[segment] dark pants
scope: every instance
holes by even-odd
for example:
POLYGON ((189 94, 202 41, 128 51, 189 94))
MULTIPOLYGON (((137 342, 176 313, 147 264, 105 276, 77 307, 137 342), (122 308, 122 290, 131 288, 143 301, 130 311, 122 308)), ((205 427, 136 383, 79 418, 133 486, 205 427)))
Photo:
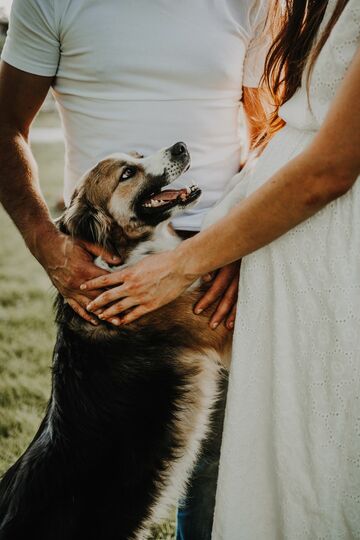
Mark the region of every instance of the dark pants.
POLYGON ((212 415, 211 430, 203 446, 200 456, 191 478, 185 500, 180 501, 177 517, 177 529, 176 540, 211 540, 211 536, 214 510, 220 452, 226 399, 227 381, 227 377, 224 373, 221 383, 222 391, 216 407, 212 415))

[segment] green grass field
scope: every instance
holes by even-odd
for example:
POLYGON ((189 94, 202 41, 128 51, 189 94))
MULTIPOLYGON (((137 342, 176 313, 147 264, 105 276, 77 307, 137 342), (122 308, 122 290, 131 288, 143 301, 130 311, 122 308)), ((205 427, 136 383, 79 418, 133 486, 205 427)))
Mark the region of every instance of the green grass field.
MULTIPOLYGON (((50 393, 50 376, 51 358, 55 335, 52 305, 55 293, 45 273, 26 248, 20 235, 4 210, 0 207, 0 447, 0 475, 10 466, 25 449, 35 433, 45 409, 46 403, 50 393)), ((34 144, 33 151, 39 165, 42 190, 52 212, 56 215, 54 208, 61 193, 63 170, 63 145, 58 143, 44 145, 34 144)), ((161 528, 154 531, 153 540, 169 540, 174 538, 173 523, 167 523, 161 528)), ((43 127, 54 126, 54 121, 52 115, 41 113, 35 124, 43 127)))

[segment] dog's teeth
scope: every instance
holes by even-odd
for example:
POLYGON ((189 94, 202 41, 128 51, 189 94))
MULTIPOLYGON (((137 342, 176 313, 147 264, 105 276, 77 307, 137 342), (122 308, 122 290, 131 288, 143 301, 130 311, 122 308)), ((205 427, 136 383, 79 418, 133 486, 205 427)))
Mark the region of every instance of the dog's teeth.
POLYGON ((192 190, 191 186, 186 186, 186 191, 188 195, 190 194, 192 190))

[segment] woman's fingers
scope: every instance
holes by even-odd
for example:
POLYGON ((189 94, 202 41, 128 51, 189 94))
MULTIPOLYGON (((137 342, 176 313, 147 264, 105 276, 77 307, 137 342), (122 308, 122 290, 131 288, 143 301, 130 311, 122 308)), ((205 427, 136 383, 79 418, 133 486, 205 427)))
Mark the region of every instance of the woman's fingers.
POLYGON ((215 303, 220 297, 222 297, 234 278, 237 282, 239 274, 239 262, 235 262, 224 267, 219 270, 216 275, 209 289, 195 306, 194 309, 195 314, 199 314, 211 305, 215 303))
POLYGON ((108 320, 114 324, 117 322, 112 321, 111 318, 127 310, 136 305, 135 301, 129 298, 125 298, 115 303, 111 306, 103 311, 98 317, 103 320, 108 320))
POLYGON ((86 309, 91 312, 94 312, 103 307, 124 297, 124 288, 121 286, 117 287, 114 287, 102 293, 89 303, 87 304, 86 309))
POLYGON ((118 256, 111 253, 107 250, 101 246, 86 241, 82 241, 82 243, 87 251, 91 253, 92 255, 99 256, 106 262, 111 265, 118 264, 122 263, 121 262, 121 258, 118 256))
POLYGON ((151 309, 149 309, 144 306, 137 306, 128 313, 122 317, 121 316, 120 323, 122 325, 128 324, 134 321, 151 311, 151 309))
POLYGON ((124 277, 123 271, 114 271, 116 272, 109 273, 95 278, 87 281, 85 283, 81 284, 80 289, 84 291, 85 290, 87 291, 117 285, 123 283, 124 277))
POLYGON ((76 300, 69 298, 70 299, 66 299, 66 301, 77 314, 85 320, 96 326, 99 324, 97 320, 88 313, 76 300))
POLYGON ((225 324, 228 329, 231 330, 234 328, 236 315, 237 309, 237 303, 234 304, 229 316, 228 317, 225 324))
POLYGON ((210 272, 212 273, 208 273, 203 276, 202 277, 202 281, 206 283, 208 283, 213 280, 216 274, 216 272, 210 272))
POLYGON ((196 305, 193 311, 197 314, 199 314, 216 301, 221 295, 225 289, 227 284, 222 275, 221 270, 214 279, 210 287, 204 295, 196 305))
POLYGON ((210 287, 208 290, 196 305, 193 311, 197 314, 199 314, 216 301, 224 292, 228 286, 232 276, 229 271, 229 267, 228 266, 219 270, 210 287))
POLYGON ((216 329, 219 324, 230 314, 232 309, 236 304, 237 300, 238 286, 238 280, 237 275, 232 281, 226 291, 224 295, 220 301, 215 311, 210 320, 209 324, 212 329, 216 329))
MULTIPOLYGON (((95 326, 99 326, 99 320, 87 311, 86 306, 89 300, 84 296, 78 296, 76 300, 74 298, 70 298, 66 300, 67 302, 78 315, 88 322, 89 322, 95 326)), ((112 317, 111 320, 107 320, 106 322, 109 322, 118 327, 121 323, 120 318, 116 317, 112 317)), ((103 310, 99 309, 94 314, 98 316, 102 314, 103 310)))

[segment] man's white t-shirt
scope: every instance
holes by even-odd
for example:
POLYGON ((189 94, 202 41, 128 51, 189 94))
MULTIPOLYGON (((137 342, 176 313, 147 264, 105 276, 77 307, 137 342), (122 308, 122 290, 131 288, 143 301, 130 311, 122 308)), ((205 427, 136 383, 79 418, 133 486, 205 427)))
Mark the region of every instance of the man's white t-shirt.
POLYGON ((199 230, 204 213, 217 202, 231 177, 239 170, 241 143, 238 123, 242 86, 256 87, 261 77, 268 45, 259 41, 267 10, 268 0, 13 0, 9 30, 2 57, 9 64, 23 71, 42 76, 54 76, 53 91, 58 104, 65 134, 66 154, 64 197, 67 204, 79 178, 100 159, 113 152, 136 150, 146 155, 178 141, 187 142, 192 158, 192 167, 175 185, 196 182, 204 192, 197 206, 173 221, 178 229, 199 230))

